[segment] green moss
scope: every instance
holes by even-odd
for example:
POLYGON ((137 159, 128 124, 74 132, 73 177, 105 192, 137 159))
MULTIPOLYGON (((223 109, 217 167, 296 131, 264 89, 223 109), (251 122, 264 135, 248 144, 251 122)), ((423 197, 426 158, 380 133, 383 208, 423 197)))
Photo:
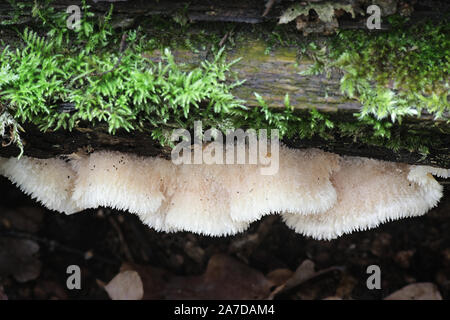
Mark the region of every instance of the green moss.
MULTIPOLYGON (((271 108, 259 95, 255 94, 259 107, 247 109, 244 102, 233 95, 232 90, 243 82, 233 79, 230 69, 234 62, 226 62, 224 49, 214 49, 221 39, 218 34, 201 32, 191 33, 186 32, 187 25, 174 27, 174 23, 160 18, 152 19, 146 27, 150 30, 145 35, 142 29, 126 31, 126 48, 120 49, 125 43, 121 41, 122 35, 111 27, 111 11, 103 19, 96 19, 85 4, 83 18, 79 31, 73 31, 66 28, 66 14, 54 12, 50 7, 32 8, 40 33, 27 29, 19 33, 22 40, 16 49, 5 48, 0 55, 0 102, 3 107, 0 113, 0 136, 22 148, 19 132, 21 123, 31 122, 45 131, 61 128, 71 130, 81 122, 97 123, 106 122, 112 135, 118 130, 140 130, 148 132, 162 145, 168 144, 168 136, 174 127, 192 129, 194 121, 202 119, 204 127, 215 127, 223 130, 234 127, 259 129, 266 128, 279 128, 281 136, 308 139, 318 136, 328 141, 341 137, 351 137, 356 141, 372 145, 383 145, 396 150, 402 148, 427 154, 427 147, 435 143, 425 138, 420 130, 410 134, 393 129, 391 120, 373 118, 369 108, 364 109, 358 122, 340 121, 332 122, 327 115, 312 108, 308 110, 294 110, 289 101, 289 96, 279 93, 276 98, 284 99, 285 108, 271 108), (194 51, 213 51, 212 55, 198 66, 194 66, 176 63, 168 47, 177 48, 181 47, 194 51)), ((280 36, 281 29, 260 37, 267 42, 256 42, 254 49, 263 52, 267 46, 291 45, 298 42, 290 36, 280 36)), ((310 47, 308 52, 315 59, 314 72, 324 71, 341 66, 325 56, 326 51, 310 47)), ((287 48, 283 53, 287 60, 295 62, 295 51, 287 48)), ((333 57, 338 58, 345 54, 336 43, 333 57)), ((350 51, 354 55, 360 48, 355 44, 350 51)), ((432 73, 427 78, 435 79, 437 73, 432 73)), ((259 27, 254 27, 254 32, 260 32, 259 27)), ((362 76, 362 71, 358 69, 357 75, 362 76)), ((353 72, 349 66, 347 73, 353 72)), ((259 59, 266 56, 258 54, 259 59)))
POLYGON ((393 122, 400 120, 404 116, 413 116, 420 115, 423 110, 434 115, 436 119, 448 120, 448 113, 450 106, 448 97, 449 89, 450 49, 450 24, 446 21, 441 21, 438 25, 430 23, 417 23, 410 25, 392 20, 393 28, 387 32, 371 33, 364 30, 351 30, 341 31, 331 40, 321 45, 312 43, 303 51, 314 59, 315 63, 307 73, 311 74, 330 73, 336 69, 343 73, 341 80, 341 91, 351 98, 357 98, 363 106, 361 116, 373 115, 379 119, 390 117, 393 122))
MULTIPOLYGON (((255 108, 242 113, 242 122, 238 124, 242 127, 249 127, 249 123, 256 128, 279 129, 282 137, 298 139, 310 139, 318 137, 326 141, 331 146, 339 139, 351 139, 353 143, 387 148, 397 152, 401 150, 420 153, 425 159, 431 148, 437 148, 447 145, 440 139, 435 130, 428 130, 431 128, 423 128, 419 121, 417 125, 402 126, 396 125, 387 119, 380 120, 372 116, 361 117, 361 114, 355 114, 359 121, 337 120, 331 120, 328 114, 312 108, 305 110, 294 109, 289 102, 289 98, 286 94, 284 109, 271 109, 261 97, 256 94, 260 108, 255 108), (260 117, 262 112, 265 117, 260 117)), ((450 134, 448 126, 444 129, 440 129, 442 136, 450 134)))
POLYGON ((152 41, 147 41, 144 36, 138 36, 139 31, 134 30, 126 32, 128 47, 120 53, 119 47, 125 44, 118 41, 121 37, 116 35, 110 24, 111 12, 100 22, 94 23, 93 16, 85 5, 80 30, 70 31, 65 27, 66 15, 50 12, 54 19, 43 19, 44 25, 51 23, 45 36, 40 36, 35 32, 26 28, 22 34, 23 44, 15 50, 5 49, 0 57, 0 65, 5 75, 1 84, 0 102, 8 106, 6 110, 22 123, 31 122, 39 126, 42 130, 71 129, 81 121, 88 121, 94 123, 101 121, 108 123, 110 133, 114 133, 120 128, 128 131, 152 128, 151 133, 163 145, 166 141, 166 130, 174 127, 190 127, 195 119, 202 119, 206 125, 223 125, 225 116, 233 114, 235 109, 244 109, 242 102, 230 93, 231 89, 240 83, 225 83, 226 76, 232 63, 226 63, 221 50, 215 53, 212 61, 203 61, 200 66, 191 69, 176 63, 169 50, 163 50, 157 63, 153 61, 147 51, 154 49, 152 41), (66 107, 73 110, 69 112, 63 112, 66 107))

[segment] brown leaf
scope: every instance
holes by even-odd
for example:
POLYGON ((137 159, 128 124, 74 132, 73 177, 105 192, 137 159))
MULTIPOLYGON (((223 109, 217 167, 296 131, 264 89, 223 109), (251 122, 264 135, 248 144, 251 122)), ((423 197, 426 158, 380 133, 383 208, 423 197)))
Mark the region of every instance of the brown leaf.
POLYGON ((166 271, 162 269, 156 268, 149 266, 137 266, 136 270, 139 274, 142 280, 144 289, 144 294, 143 299, 147 300, 158 299, 165 299, 165 291, 167 283, 171 279, 172 275, 166 271))
POLYGON ((315 266, 313 261, 307 259, 307 260, 303 261, 301 265, 297 269, 293 275, 285 283, 280 285, 268 296, 268 299, 271 300, 275 298, 275 296, 282 294, 280 293, 285 293, 290 290, 300 285, 309 280, 328 272, 336 270, 341 270, 341 267, 332 267, 321 270, 317 272, 314 270, 315 266))
POLYGON ((206 272, 202 276, 184 277, 174 277, 169 283, 166 293, 166 299, 261 299, 267 296, 270 292, 271 282, 265 278, 261 272, 257 271, 227 255, 219 254, 211 257, 208 264, 206 272))
POLYGON ((268 296, 270 292, 270 288, 273 284, 260 272, 227 255, 220 254, 212 256, 203 275, 195 276, 176 276, 161 269, 149 266, 135 265, 131 267, 138 272, 143 283, 144 293, 144 299, 261 299, 268 296))
POLYGON ((442 297, 436 285, 432 283, 416 283, 408 285, 386 297, 385 300, 442 300, 442 297))
POLYGON ((314 263, 310 260, 305 260, 296 270, 294 274, 284 283, 280 285, 270 294, 269 299, 273 299, 275 296, 292 288, 302 283, 313 276, 315 274, 314 267, 314 263))
POLYGON ((267 277, 269 281, 271 281, 273 286, 279 286, 285 283, 292 277, 293 273, 290 269, 284 268, 279 268, 281 269, 276 269, 267 274, 266 278, 267 277))

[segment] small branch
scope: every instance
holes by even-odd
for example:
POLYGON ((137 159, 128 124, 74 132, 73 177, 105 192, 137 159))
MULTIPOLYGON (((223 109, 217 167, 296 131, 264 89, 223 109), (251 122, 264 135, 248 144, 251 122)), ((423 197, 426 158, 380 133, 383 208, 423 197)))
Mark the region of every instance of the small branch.
POLYGON ((267 16, 273 6, 276 1, 277 0, 268 0, 267 5, 266 3, 266 8, 263 14, 262 13, 262 17, 263 17, 267 16))
POLYGON ((219 48, 223 46, 230 36, 233 34, 236 27, 237 26, 233 26, 233 28, 225 34, 219 43, 219 48))
POLYGON ((297 288, 301 285, 324 274, 334 271, 338 271, 343 272, 346 268, 342 266, 333 266, 316 272, 310 276, 304 278, 298 281, 293 281, 295 282, 287 284, 289 281, 279 286, 268 296, 267 300, 273 300, 276 296, 283 295, 288 294, 286 293, 292 292, 293 289, 297 288))

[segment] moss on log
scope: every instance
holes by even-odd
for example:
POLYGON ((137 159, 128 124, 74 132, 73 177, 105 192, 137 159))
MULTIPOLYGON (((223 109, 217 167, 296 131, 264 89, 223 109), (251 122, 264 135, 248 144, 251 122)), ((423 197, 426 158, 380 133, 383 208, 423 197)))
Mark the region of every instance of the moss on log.
MULTIPOLYGON (((227 60, 242 59, 231 68, 237 77, 247 81, 231 91, 236 97, 245 101, 245 106, 257 110, 261 105, 254 93, 258 93, 272 110, 284 110, 286 93, 294 112, 301 122, 293 124, 294 131, 313 121, 319 121, 318 127, 312 128, 310 133, 300 136, 285 137, 284 142, 289 146, 298 148, 315 147, 345 155, 357 155, 392 161, 450 167, 450 130, 445 117, 437 119, 425 111, 418 118, 405 116, 401 123, 395 122, 389 129, 389 137, 377 137, 373 127, 378 123, 363 122, 353 115, 361 111, 361 104, 355 99, 348 98, 340 88, 341 72, 332 72, 329 77, 322 75, 305 75, 300 73, 312 67, 314 61, 300 54, 308 41, 294 30, 264 25, 253 27, 234 24, 201 24, 184 27, 177 26, 161 32, 166 26, 155 27, 155 18, 141 18, 150 15, 175 13, 183 2, 179 2, 169 11, 166 1, 160 1, 157 6, 150 6, 148 2, 131 1, 115 3, 119 21, 125 17, 140 17, 139 25, 143 26, 144 32, 155 40, 159 46, 166 44, 168 37, 176 62, 185 64, 188 69, 206 60, 211 60, 211 47, 226 44, 227 60), (323 118, 315 119, 310 110, 317 110, 323 118), (324 119, 331 122, 334 126, 325 128, 324 119), (188 46, 185 39, 193 40, 188 46)), ((161 147, 159 143, 151 138, 151 127, 129 132, 119 129, 114 136, 108 132, 108 126, 103 123, 92 124, 81 120, 71 131, 58 129, 42 132, 36 125, 28 122, 21 124, 25 131, 21 135, 24 142, 24 154, 44 159, 59 154, 69 154, 83 147, 91 150, 110 149, 150 156, 169 154, 169 149, 161 147)), ((245 20, 262 10, 261 1, 233 2, 221 5, 221 16, 226 16, 225 9, 234 13, 227 16, 245 20), (245 10, 243 2, 249 7, 245 10)), ((9 145, 0 149, 0 156, 14 156, 18 154, 17 146, 9 145)), ((200 0, 190 6, 188 12, 208 12, 200 0)), ((8 27, 2 27, 5 43, 14 44, 17 39, 10 35, 8 27)), ((152 61, 159 62, 161 51, 156 48, 146 53, 152 61)), ((92 3, 97 13, 104 12, 109 4, 104 2, 92 3)), ((31 25, 35 23, 27 14, 22 14, 16 22, 31 25)), ((55 8, 60 9, 68 5, 70 1, 56 1, 55 8)), ((6 9, 6 5, 0 5, 0 16, 6 9)), ((270 15, 266 18, 259 18, 258 22, 274 18, 270 15)))

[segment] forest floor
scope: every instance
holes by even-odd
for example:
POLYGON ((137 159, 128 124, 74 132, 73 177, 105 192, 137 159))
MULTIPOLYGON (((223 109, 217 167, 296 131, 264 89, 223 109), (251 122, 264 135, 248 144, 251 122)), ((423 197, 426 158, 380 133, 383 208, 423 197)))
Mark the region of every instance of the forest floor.
POLYGON ((450 188, 446 188, 445 195, 439 206, 422 217, 391 222, 376 229, 347 235, 332 241, 317 241, 294 233, 276 216, 269 216, 253 224, 245 233, 228 237, 209 237, 186 233, 163 233, 152 230, 142 224, 136 216, 107 209, 92 210, 68 216, 48 211, 22 193, 5 179, 0 177, 0 299, 108 299, 112 297, 142 297, 146 299, 382 299, 395 292, 394 298, 409 298, 450 299, 450 188), (81 289, 67 289, 67 268, 71 265, 78 265, 81 271, 81 289), (370 265, 379 266, 381 276, 381 289, 368 289, 366 280, 374 273, 366 273, 370 265), (127 277, 135 270, 139 276, 127 277), (135 284, 137 289, 133 292, 131 283, 135 284))

